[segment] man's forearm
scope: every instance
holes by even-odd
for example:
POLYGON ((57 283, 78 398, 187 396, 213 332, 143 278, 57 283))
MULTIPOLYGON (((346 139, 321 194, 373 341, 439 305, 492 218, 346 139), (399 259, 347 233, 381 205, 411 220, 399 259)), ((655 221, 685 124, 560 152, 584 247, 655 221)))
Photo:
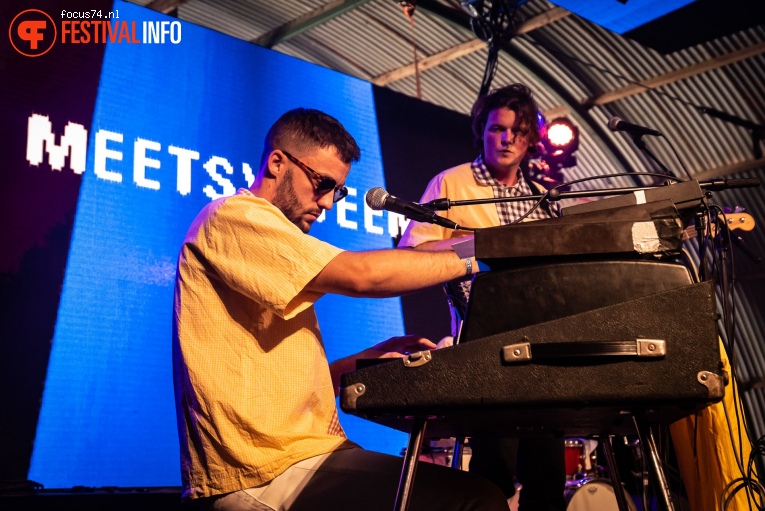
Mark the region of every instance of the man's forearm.
POLYGON ((475 264, 469 265, 450 250, 431 252, 393 249, 363 252, 344 252, 335 257, 325 268, 307 287, 313 291, 363 297, 385 297, 396 296, 440 284, 465 275, 469 266, 476 268, 475 264))

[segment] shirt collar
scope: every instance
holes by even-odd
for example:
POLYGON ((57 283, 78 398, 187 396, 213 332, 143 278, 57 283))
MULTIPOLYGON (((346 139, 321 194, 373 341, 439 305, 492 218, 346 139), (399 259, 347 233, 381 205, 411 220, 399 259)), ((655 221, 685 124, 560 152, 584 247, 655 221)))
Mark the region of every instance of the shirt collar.
POLYGON ((499 182, 490 172, 486 166, 482 158, 481 154, 472 162, 471 167, 475 178, 478 183, 483 186, 490 186, 511 189, 515 189, 526 192, 523 194, 531 194, 529 186, 526 183, 522 173, 519 168, 517 172, 517 180, 516 185, 509 187, 499 182))

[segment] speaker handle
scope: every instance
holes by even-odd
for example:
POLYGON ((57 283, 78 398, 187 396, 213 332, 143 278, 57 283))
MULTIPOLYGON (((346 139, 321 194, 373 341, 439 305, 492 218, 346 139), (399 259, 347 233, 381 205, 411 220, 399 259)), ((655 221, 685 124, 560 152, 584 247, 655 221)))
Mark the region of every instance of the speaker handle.
POLYGON ((507 363, 517 363, 543 360, 577 358, 626 357, 643 357, 660 358, 666 356, 666 341, 657 339, 607 340, 598 341, 552 342, 547 343, 541 342, 533 343, 525 337, 524 342, 507 345, 502 348, 503 361, 507 363))

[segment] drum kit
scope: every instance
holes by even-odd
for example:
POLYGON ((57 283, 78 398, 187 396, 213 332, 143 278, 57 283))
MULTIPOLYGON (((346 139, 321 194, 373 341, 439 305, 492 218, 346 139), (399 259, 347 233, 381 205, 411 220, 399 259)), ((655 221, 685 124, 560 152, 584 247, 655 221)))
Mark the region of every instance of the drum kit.
MULTIPOLYGON (((564 494, 567 505, 566 511, 619 511, 614 488, 607 468, 598 464, 598 450, 599 440, 594 438, 567 438, 564 442, 565 453, 566 485, 564 494)), ((641 481, 634 490, 646 483, 642 480, 646 476, 642 466, 642 454, 639 440, 623 436, 623 444, 619 452, 620 466, 612 468, 641 481)), ((420 461, 451 467, 454 448, 454 438, 432 440, 424 447, 420 457, 420 461)), ((456 468, 467 470, 471 452, 469 444, 463 448, 463 453, 456 468)), ((634 511, 638 509, 628 491, 623 489, 629 511, 634 511)), ((512 510, 518 509, 517 492, 513 500, 509 503, 512 510)), ((522 488, 522 484, 517 484, 518 491, 522 488)), ((618 442, 614 442, 614 447, 619 447, 618 442)))
MULTIPOLYGON (((611 480, 607 475, 606 469, 597 463, 597 452, 598 440, 590 438, 567 438, 565 442, 565 454, 566 480, 565 497, 567 504, 566 511, 619 511, 614 488, 611 480)), ((632 461, 639 463, 642 458, 640 451, 639 439, 631 440, 625 437, 624 444, 631 452, 632 461)), ((626 489, 622 489, 625 495, 627 504, 630 511, 637 511, 635 504, 626 489)), ((631 474, 636 477, 643 477, 642 469, 638 471, 630 469, 631 474)), ((618 471, 618 466, 610 468, 618 471)))

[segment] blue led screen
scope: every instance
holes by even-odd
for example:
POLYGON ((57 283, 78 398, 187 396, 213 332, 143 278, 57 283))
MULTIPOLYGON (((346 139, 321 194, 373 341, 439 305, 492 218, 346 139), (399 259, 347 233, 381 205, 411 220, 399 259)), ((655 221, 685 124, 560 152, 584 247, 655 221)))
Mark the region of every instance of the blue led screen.
MULTIPOLYGON (((340 120, 359 143, 363 155, 348 177, 349 196, 315 224, 310 234, 343 248, 355 250, 391 247, 398 219, 367 210, 363 198, 369 188, 385 185, 371 84, 184 22, 180 22, 180 42, 160 44, 107 43, 92 126, 88 132, 69 123, 67 137, 72 146, 67 171, 77 171, 79 149, 82 153, 82 181, 28 478, 52 488, 83 486, 175 486, 180 484, 178 444, 172 384, 171 349, 172 298, 176 259, 184 235, 194 216, 211 200, 249 185, 259 166, 263 139, 269 126, 286 110, 299 106, 322 109, 340 120)), ((383 339, 404 333, 400 299, 370 300, 325 295, 316 305, 329 360, 354 353, 383 339)), ((406 445, 406 435, 345 415, 341 420, 350 438, 370 449, 396 454, 406 445)), ((178 21, 135 5, 116 1, 121 20, 134 21, 140 31, 143 22, 178 21)), ((50 127, 45 116, 30 112, 28 148, 38 146, 50 127)))
POLYGON ((695 1, 696 0, 630 0, 626 2, 619 0, 555 0, 554 3, 580 16, 617 33, 622 34, 670 13, 695 1))

